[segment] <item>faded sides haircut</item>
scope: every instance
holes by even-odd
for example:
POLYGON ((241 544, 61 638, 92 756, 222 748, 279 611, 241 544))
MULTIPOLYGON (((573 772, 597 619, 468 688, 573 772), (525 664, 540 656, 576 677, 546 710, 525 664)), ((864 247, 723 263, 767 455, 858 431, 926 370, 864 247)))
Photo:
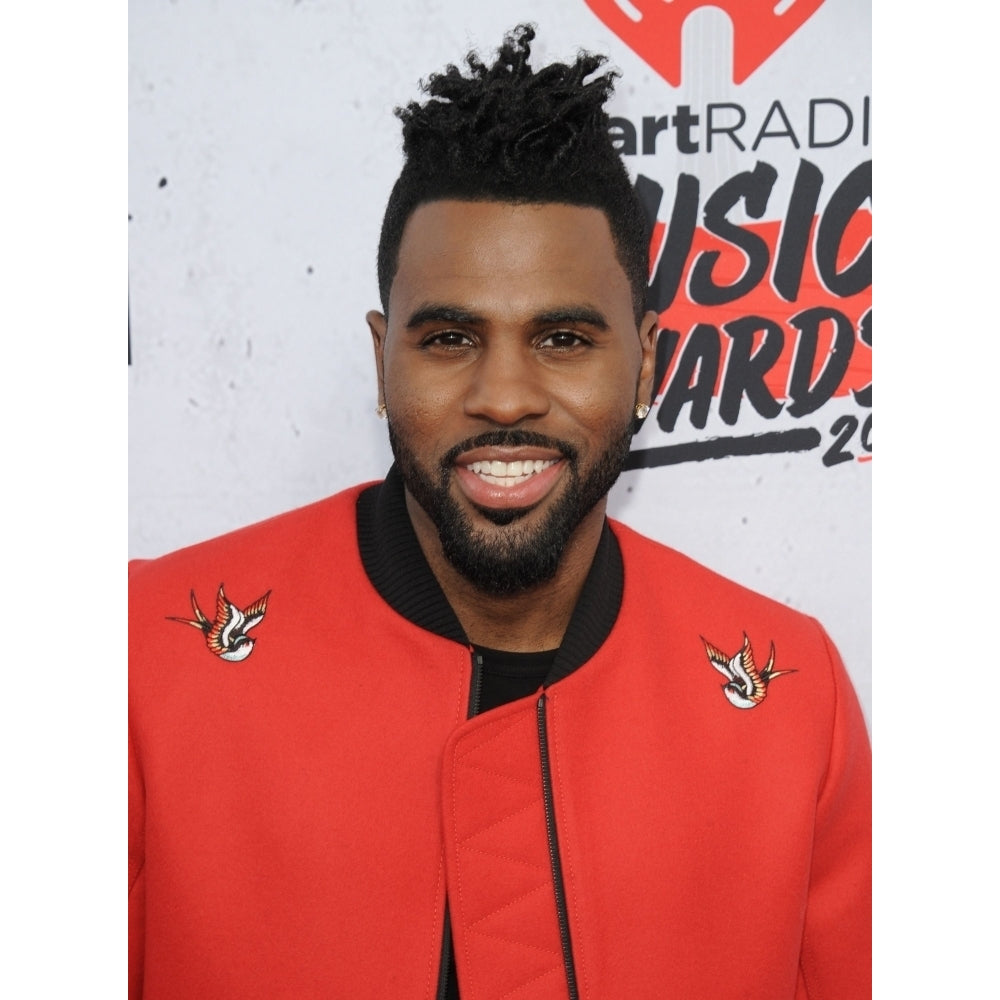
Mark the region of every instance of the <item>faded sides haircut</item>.
POLYGON ((645 310, 649 237, 646 219, 625 167, 609 136, 609 117, 603 107, 613 93, 617 71, 592 76, 607 61, 601 55, 580 51, 572 64, 556 63, 534 70, 528 64, 535 27, 523 23, 507 33, 492 65, 487 65, 472 51, 465 58, 468 76, 453 65, 421 82, 421 90, 430 97, 422 104, 414 101, 394 111, 402 122, 404 165, 391 191, 382 224, 377 261, 379 289, 383 312, 388 313, 389 292, 398 266, 398 253, 406 222, 419 205, 439 200, 496 201, 518 204, 558 203, 599 208, 608 219, 617 257, 629 281, 637 324, 645 310))

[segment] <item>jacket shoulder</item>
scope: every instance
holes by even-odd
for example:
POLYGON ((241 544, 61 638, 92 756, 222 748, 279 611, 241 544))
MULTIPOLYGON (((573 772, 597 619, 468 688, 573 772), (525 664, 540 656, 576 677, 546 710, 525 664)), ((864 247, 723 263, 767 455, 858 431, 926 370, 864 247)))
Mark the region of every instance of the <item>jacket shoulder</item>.
POLYGON ((762 666, 769 658, 769 652, 776 649, 780 670, 783 664, 811 665, 810 673, 823 699, 831 696, 831 686, 843 681, 843 665, 839 653, 823 624, 814 616, 757 591, 689 557, 622 524, 611 523, 622 549, 625 576, 624 601, 661 646, 667 635, 672 649, 682 649, 699 664, 712 646, 711 656, 732 658, 747 642, 762 666))
POLYGON ((763 612, 813 621, 809 616, 726 575, 663 543, 646 536, 618 521, 611 521, 611 526, 622 549, 626 578, 639 585, 651 595, 662 595, 665 589, 672 601, 685 593, 701 601, 719 601, 728 606, 735 606, 758 614, 763 612))
POLYGON ((836 645, 818 618, 756 591, 667 546, 618 523, 611 524, 622 550, 625 580, 623 606, 631 632, 640 637, 639 650, 632 658, 657 673, 667 663, 675 697, 684 688, 712 718, 714 731, 729 734, 744 713, 731 711, 725 700, 744 710, 754 707, 741 694, 736 660, 745 670, 750 663, 758 677, 743 677, 750 702, 759 703, 767 695, 766 718, 785 721, 777 729, 786 734, 796 730, 802 737, 802 746, 812 746, 821 732, 831 738, 837 724, 846 724, 861 745, 865 729, 857 696, 836 645), (770 678, 778 678, 780 697, 773 699, 769 694, 770 678), (723 686, 726 699, 721 699, 715 685, 723 686), (702 679, 714 669, 711 685, 702 679))
POLYGON ((331 543, 353 541, 356 503, 361 493, 373 483, 362 483, 325 498, 156 557, 133 558, 128 561, 129 587, 132 593, 156 586, 160 580, 190 579, 192 572, 246 561, 273 569, 301 556, 303 548, 311 548, 321 541, 331 543), (349 525, 352 531, 342 530, 349 525))
MULTIPOLYGON (((145 663, 161 660, 173 645, 162 636, 164 619, 173 619, 201 629, 216 646, 226 643, 227 635, 211 636, 213 624, 224 631, 226 608, 236 608, 232 620, 262 618, 266 609, 269 623, 273 620, 273 607, 278 595, 309 607, 318 593, 335 589, 337 593, 363 575, 356 533, 356 507, 358 498, 368 484, 362 484, 312 503, 155 558, 130 560, 128 571, 130 673, 145 663)), ((229 650, 214 649, 220 657, 237 655, 229 650)))

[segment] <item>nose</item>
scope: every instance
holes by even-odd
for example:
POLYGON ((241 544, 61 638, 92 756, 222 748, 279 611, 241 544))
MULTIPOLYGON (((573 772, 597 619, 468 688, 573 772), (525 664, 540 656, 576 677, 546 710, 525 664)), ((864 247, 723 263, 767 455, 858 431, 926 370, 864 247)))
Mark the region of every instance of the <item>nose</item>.
POLYGON ((483 351, 470 372, 470 381, 465 395, 464 408, 466 415, 481 418, 500 425, 513 425, 525 419, 544 415, 550 409, 550 399, 545 387, 544 372, 530 345, 492 342, 483 351))

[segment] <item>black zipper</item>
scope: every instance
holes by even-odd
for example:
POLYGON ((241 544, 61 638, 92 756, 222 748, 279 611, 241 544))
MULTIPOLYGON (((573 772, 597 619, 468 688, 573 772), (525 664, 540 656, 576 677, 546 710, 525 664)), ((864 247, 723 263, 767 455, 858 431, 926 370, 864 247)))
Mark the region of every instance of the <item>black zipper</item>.
POLYGON ((573 958, 568 916, 556 826, 553 790, 549 754, 546 714, 546 695, 542 692, 537 703, 537 723, 540 752, 544 805, 548 844, 565 972, 570 1000, 578 1000, 579 996, 573 958))
MULTIPOLYGON (((450 997, 458 997, 457 982, 453 992, 449 993, 451 977, 450 973, 453 966, 453 949, 449 910, 446 902, 441 959, 439 969, 439 983, 436 1000, 446 1000, 450 997)), ((479 714, 483 679, 483 655, 473 651, 469 702, 467 714, 467 718, 472 718, 479 714)))
POLYGON ((447 1000, 450 979, 449 972, 452 962, 452 945, 449 909, 446 902, 443 932, 443 940, 439 968, 439 984, 435 1000, 447 1000))
POLYGON ((479 714, 483 679, 483 655, 474 651, 472 659, 472 670, 469 706, 467 716, 470 719, 479 714))

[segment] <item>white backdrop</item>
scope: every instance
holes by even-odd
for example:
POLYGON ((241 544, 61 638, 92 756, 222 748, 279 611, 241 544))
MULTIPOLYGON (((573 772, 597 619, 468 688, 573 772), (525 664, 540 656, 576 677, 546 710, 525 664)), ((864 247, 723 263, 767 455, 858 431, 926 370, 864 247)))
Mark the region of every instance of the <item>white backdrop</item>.
MULTIPOLYGON (((374 255, 384 203, 401 162, 396 106, 418 96, 417 81, 477 47, 488 59, 506 31, 522 20, 537 23, 536 62, 572 58, 579 46, 604 53, 623 72, 610 113, 636 126, 637 150, 625 158, 631 172, 663 187, 658 219, 669 224, 679 172, 699 179, 699 231, 684 274, 704 242, 706 200, 725 182, 764 163, 778 175, 762 212, 734 204, 727 217, 774 239, 792 230, 793 183, 804 160, 821 174, 814 215, 820 219, 842 183, 871 159, 871 8, 869 0, 726 0, 694 10, 678 33, 682 64, 667 59, 674 39, 654 18, 683 14, 684 2, 608 0, 601 16, 583 0, 515 0, 502 4, 431 0, 403 4, 381 0, 131 0, 129 23, 129 375, 130 557, 155 556, 383 475, 391 459, 383 423, 375 417, 376 387, 365 310, 378 305, 374 255), (656 45, 644 47, 611 17, 614 12, 651 33, 656 45), (643 120, 664 118, 653 149, 643 153, 643 120), (756 62, 747 76, 735 80, 734 60, 754 51, 756 62), (751 12, 758 25, 777 24, 774 38, 745 22, 751 12)), ((611 514, 740 581, 821 619, 842 652, 871 723, 871 486, 870 401, 858 394, 870 380, 870 335, 855 337, 849 366, 834 395, 807 413, 790 412, 794 394, 774 388, 802 350, 788 317, 808 306, 836 308, 857 328, 871 301, 871 286, 842 297, 809 278, 817 266, 814 231, 807 241, 802 289, 790 302, 774 293, 774 266, 753 292, 722 311, 693 304, 684 282, 660 323, 686 337, 695 324, 756 314, 784 330, 786 344, 769 382, 781 413, 763 413, 746 397, 733 423, 721 418, 717 385, 704 426, 696 426, 693 404, 681 406, 673 427, 662 426, 663 391, 633 446, 663 462, 625 473, 611 495, 611 514), (804 431, 813 436, 805 450, 706 458, 714 442, 804 431), (689 461, 661 450, 684 442, 695 448, 689 461)), ((841 248, 848 264, 870 233, 870 198, 854 214, 862 236, 841 248)), ((672 358, 661 388, 681 390, 672 358)), ((841 344, 827 352, 827 372, 844 358, 841 344)), ((738 278, 745 258, 728 246, 738 262, 723 284, 738 278)), ((723 353, 720 381, 736 369, 723 353)))

